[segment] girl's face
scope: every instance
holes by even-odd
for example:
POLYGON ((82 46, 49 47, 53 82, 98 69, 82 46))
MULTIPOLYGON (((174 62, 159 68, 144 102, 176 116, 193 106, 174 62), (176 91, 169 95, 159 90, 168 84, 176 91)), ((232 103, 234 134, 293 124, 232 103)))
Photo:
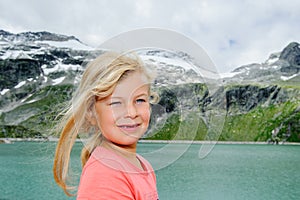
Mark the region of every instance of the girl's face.
POLYGON ((118 145, 130 145, 135 144, 138 140, 146 131, 148 127, 150 118, 149 89, 149 84, 146 79, 144 75, 139 72, 132 72, 125 78, 118 83, 115 89, 111 95, 104 99, 100 101, 96 101, 95 105, 97 116, 97 122, 104 137, 108 140, 118 145))

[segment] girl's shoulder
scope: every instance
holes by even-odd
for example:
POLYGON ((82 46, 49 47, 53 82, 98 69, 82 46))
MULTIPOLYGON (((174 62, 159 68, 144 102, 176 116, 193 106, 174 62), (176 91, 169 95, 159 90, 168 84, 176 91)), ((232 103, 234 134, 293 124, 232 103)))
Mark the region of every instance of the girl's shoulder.
POLYGON ((101 167, 101 172, 104 173, 107 171, 116 170, 122 169, 122 161, 112 152, 102 147, 96 147, 92 153, 90 157, 84 167, 83 171, 87 170, 88 169, 95 169, 98 171, 101 167))

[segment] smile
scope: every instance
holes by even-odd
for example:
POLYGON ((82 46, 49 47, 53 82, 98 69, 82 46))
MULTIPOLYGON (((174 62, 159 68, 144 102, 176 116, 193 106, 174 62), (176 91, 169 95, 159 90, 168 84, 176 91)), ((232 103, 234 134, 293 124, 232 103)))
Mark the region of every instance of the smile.
POLYGON ((137 130, 140 125, 141 124, 134 124, 130 125, 118 125, 119 128, 127 132, 132 132, 137 130))

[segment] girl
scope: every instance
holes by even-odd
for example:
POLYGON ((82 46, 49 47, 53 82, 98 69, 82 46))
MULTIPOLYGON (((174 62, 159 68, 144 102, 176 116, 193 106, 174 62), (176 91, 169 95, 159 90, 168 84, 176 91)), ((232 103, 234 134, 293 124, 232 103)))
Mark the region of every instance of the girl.
POLYGON ((55 155, 53 171, 55 180, 60 187, 64 190, 67 195, 71 195, 68 191, 72 188, 67 185, 67 180, 71 149, 79 133, 82 136, 90 136, 82 150, 81 158, 83 168, 77 195, 77 199, 116 199, 120 200, 125 199, 158 199, 156 184, 156 178, 152 167, 145 159, 136 153, 137 143, 139 139, 146 131, 148 127, 150 118, 150 84, 152 78, 141 61, 136 56, 135 58, 114 53, 105 53, 97 58, 87 66, 78 89, 72 101, 72 104, 63 117, 60 128, 60 138, 58 142, 55 155))

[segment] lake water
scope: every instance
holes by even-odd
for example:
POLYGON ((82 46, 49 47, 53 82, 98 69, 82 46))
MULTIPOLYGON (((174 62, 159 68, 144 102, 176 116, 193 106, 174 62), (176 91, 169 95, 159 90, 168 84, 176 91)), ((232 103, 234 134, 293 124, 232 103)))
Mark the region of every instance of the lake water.
MULTIPOLYGON (((157 179, 157 185, 160 199, 184 199, 188 200, 199 199, 220 199, 224 200, 228 199, 232 200, 237 199, 299 199, 300 195, 300 146, 294 145, 275 145, 217 144, 205 159, 199 159, 198 154, 201 144, 192 144, 184 154, 178 159, 166 167, 156 171, 157 179)), ((0 144, 0 200, 53 199, 57 200, 64 199, 76 199, 67 197, 63 193, 53 180, 52 169, 53 157, 55 146, 55 142, 16 142, 12 144, 0 144)), ((72 165, 74 172, 80 174, 80 161, 79 157, 81 144, 76 142, 72 157, 73 160, 72 165)), ((143 143, 139 145, 139 152, 141 153, 161 148, 164 144, 143 143)), ((181 144, 177 144, 179 148, 181 144)))

